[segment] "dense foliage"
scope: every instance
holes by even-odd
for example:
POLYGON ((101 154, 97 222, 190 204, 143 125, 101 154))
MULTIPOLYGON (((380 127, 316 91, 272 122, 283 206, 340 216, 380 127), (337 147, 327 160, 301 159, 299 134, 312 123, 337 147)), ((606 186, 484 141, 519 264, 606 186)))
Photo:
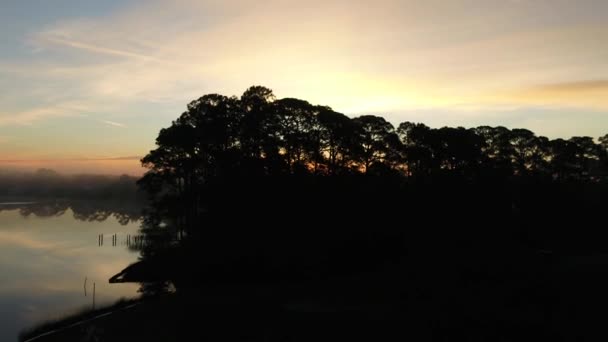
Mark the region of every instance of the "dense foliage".
MULTIPOLYGON (((325 106, 316 106, 299 99, 276 99, 271 90, 260 86, 252 86, 240 98, 211 94, 191 102, 184 113, 167 128, 161 130, 156 141, 157 147, 141 160, 149 170, 139 184, 153 196, 157 213, 172 213, 181 217, 178 231, 199 232, 201 214, 206 213, 205 226, 212 226, 210 218, 222 212, 264 213, 264 225, 270 226, 273 219, 282 215, 293 225, 292 218, 301 211, 310 213, 308 218, 326 216, 325 227, 334 219, 339 221, 324 230, 332 231, 345 226, 357 211, 369 212, 374 207, 386 220, 406 209, 409 221, 428 220, 422 213, 432 215, 456 211, 467 226, 484 215, 503 215, 505 219, 520 218, 512 227, 535 226, 522 229, 526 235, 546 235, 544 226, 574 220, 591 222, 592 214, 576 215, 577 208, 595 213, 601 209, 601 201, 608 178, 608 134, 597 141, 590 137, 551 140, 527 130, 484 126, 469 129, 446 127, 435 129, 420 123, 404 122, 395 127, 380 116, 367 115, 350 118, 325 106), (328 208, 337 206, 345 209, 341 214, 328 208)), ((226 213, 221 219, 224 226, 234 215, 226 213)), ((377 221, 374 229, 385 229, 382 225, 377 221)))
POLYGON ((608 135, 601 138, 597 144, 592 137, 577 137, 551 140, 525 129, 483 126, 471 129, 446 127, 434 129, 420 123, 404 122, 395 127, 382 117, 369 115, 350 118, 325 106, 316 106, 302 100, 290 98, 276 99, 271 90, 260 86, 250 87, 240 98, 214 94, 206 95, 190 103, 187 110, 169 127, 161 130, 156 142, 158 146, 141 161, 150 169, 143 182, 150 190, 161 190, 161 184, 170 186, 171 190, 179 193, 199 187, 214 179, 239 176, 319 175, 324 176, 361 174, 378 176, 395 175, 417 180, 447 176, 457 176, 470 181, 476 181, 487 177, 509 180, 532 178, 540 181, 575 182, 599 182, 608 176, 608 135))

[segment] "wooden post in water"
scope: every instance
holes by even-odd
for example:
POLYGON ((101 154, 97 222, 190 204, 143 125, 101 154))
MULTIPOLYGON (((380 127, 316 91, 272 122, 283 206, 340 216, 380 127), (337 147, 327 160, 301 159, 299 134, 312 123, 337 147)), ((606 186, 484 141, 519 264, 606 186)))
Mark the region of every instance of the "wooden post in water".
POLYGON ((93 291, 93 311, 95 308, 95 284, 94 282, 93 291))
POLYGON ((84 294, 86 298, 87 295, 86 289, 87 281, 87 277, 85 277, 84 284, 84 294))

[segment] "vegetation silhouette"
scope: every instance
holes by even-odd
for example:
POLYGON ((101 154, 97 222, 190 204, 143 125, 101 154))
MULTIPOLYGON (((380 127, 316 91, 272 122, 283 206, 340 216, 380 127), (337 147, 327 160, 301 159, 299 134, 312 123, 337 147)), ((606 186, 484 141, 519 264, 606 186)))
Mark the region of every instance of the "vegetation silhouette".
POLYGON ((188 104, 186 112, 158 133, 156 147, 141 160, 148 171, 138 182, 151 201, 142 218, 141 260, 114 276, 110 282, 143 282, 143 294, 156 294, 170 287, 176 292, 128 319, 147 324, 145 329, 134 332, 126 329, 107 337, 117 341, 138 338, 151 341, 170 332, 172 340, 212 339, 231 340, 380 340, 409 339, 420 341, 485 340, 587 340, 603 334, 602 316, 608 300, 604 267, 608 265, 604 209, 608 185, 608 134, 596 142, 590 137, 551 140, 524 129, 482 126, 468 129, 461 127, 431 128, 421 123, 401 122, 396 128, 382 117, 370 115, 350 118, 327 107, 292 98, 277 99, 269 88, 253 85, 239 98, 210 93, 188 104))
MULTIPOLYGON (((337 334, 341 323, 327 325, 322 313, 330 311, 362 324, 343 332, 340 338, 399 336, 420 340, 549 338, 566 341, 576 336, 595 336, 601 329, 587 323, 587 315, 600 315, 600 305, 581 302, 577 292, 589 289, 579 279, 608 284, 604 275, 564 266, 582 254, 604 261, 608 234, 603 226, 608 180, 608 134, 596 142, 590 137, 551 140, 524 129, 482 126, 468 129, 461 127, 431 128, 421 123, 404 122, 395 127, 380 116, 367 115, 350 118, 327 107, 292 98, 277 99, 269 88, 254 85, 239 98, 210 93, 188 104, 187 111, 159 133, 155 148, 141 160, 149 170, 138 183, 149 195, 151 204, 141 227, 150 242, 142 247, 142 261, 121 273, 125 282, 140 279, 172 282, 182 297, 210 299, 201 293, 213 288, 213 298, 239 298, 234 311, 255 313, 255 323, 280 320, 286 329, 268 327, 283 337, 297 338, 306 319, 314 321, 306 335, 318 339, 328 328, 337 334)), ((183 319, 195 325, 199 318, 212 316, 212 311, 202 310, 183 319)), ((608 304, 608 295, 598 290, 591 297, 598 303, 608 304)), ((229 324, 216 317, 212 319, 219 328, 229 324)), ((227 319, 230 324, 244 324, 244 317, 237 319, 227 319)))
MULTIPOLYGON (((525 129, 483 126, 471 129, 446 127, 433 129, 419 123, 403 122, 396 127, 379 116, 365 115, 351 119, 324 106, 316 106, 299 99, 277 99, 269 88, 254 85, 239 98, 214 94, 206 95, 190 103, 187 110, 167 128, 161 130, 156 141, 157 147, 143 158, 142 162, 149 170, 138 183, 152 198, 154 215, 169 214, 179 219, 174 234, 187 234, 191 240, 206 234, 225 232, 231 228, 206 228, 202 225, 225 224, 247 214, 272 226, 275 219, 284 218, 283 224, 298 225, 293 218, 310 219, 323 217, 327 224, 322 221, 308 224, 305 231, 313 231, 321 224, 326 235, 352 220, 353 215, 335 210, 338 206, 354 214, 365 214, 354 209, 382 210, 374 219, 393 222, 389 208, 408 212, 409 220, 421 219, 424 212, 463 213, 460 207, 465 206, 479 215, 499 210, 507 218, 517 218, 524 224, 538 216, 544 222, 563 222, 559 216, 575 217, 578 223, 591 222, 592 214, 581 216, 573 215, 575 209, 591 210, 603 193, 608 176, 608 134, 596 143, 589 137, 550 140, 525 129), (569 209, 564 211, 551 210, 552 216, 541 210, 561 208, 569 209)), ((526 241, 536 247, 550 249, 558 247, 537 235, 538 241, 526 241)), ((239 240, 246 229, 240 228, 237 235, 230 234, 231 240, 239 240)), ((387 228, 367 227, 364 231, 375 231, 387 228)), ((257 228, 252 235, 262 234, 264 229, 257 228)), ((357 231, 353 226, 346 231, 357 231)), ((151 223, 161 223, 158 218, 151 223)))

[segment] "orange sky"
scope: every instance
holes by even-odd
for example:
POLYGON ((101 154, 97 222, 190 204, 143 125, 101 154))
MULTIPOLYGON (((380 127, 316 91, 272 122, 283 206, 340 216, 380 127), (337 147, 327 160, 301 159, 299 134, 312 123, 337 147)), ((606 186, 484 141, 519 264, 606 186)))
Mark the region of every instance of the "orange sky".
POLYGON ((48 160, 42 159, 40 160, 0 160, 0 166, 6 169, 13 170, 35 170, 41 168, 49 168, 64 174, 103 174, 120 175, 125 174, 139 176, 143 174, 146 170, 142 168, 139 159, 113 160, 88 160, 84 159, 78 160, 60 159, 48 160))

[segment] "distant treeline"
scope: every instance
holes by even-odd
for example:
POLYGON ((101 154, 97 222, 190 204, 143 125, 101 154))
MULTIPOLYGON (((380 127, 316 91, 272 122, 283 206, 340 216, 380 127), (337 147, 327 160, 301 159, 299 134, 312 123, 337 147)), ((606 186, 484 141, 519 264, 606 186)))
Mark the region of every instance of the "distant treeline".
POLYGON ((136 186, 137 178, 125 175, 119 176, 93 175, 63 175, 49 169, 40 169, 34 172, 0 171, 0 199, 10 201, 18 199, 65 199, 110 200, 135 200, 141 197, 136 186))

